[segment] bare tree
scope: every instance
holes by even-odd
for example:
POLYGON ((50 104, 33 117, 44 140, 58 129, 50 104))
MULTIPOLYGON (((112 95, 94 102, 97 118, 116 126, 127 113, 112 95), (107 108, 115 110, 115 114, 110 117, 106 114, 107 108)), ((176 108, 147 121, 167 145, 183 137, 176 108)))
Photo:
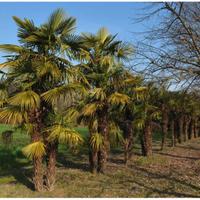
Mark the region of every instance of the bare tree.
POLYGON ((137 51, 137 64, 141 68, 137 68, 139 72, 145 74, 147 77, 159 80, 171 80, 172 83, 176 83, 183 87, 190 88, 197 88, 200 83, 200 15, 199 17, 200 9, 200 3, 196 2, 192 3, 182 2, 164 2, 166 3, 155 4, 148 9, 152 10, 136 21, 146 23, 152 17, 159 17, 157 21, 145 35, 145 40, 139 43, 137 51))

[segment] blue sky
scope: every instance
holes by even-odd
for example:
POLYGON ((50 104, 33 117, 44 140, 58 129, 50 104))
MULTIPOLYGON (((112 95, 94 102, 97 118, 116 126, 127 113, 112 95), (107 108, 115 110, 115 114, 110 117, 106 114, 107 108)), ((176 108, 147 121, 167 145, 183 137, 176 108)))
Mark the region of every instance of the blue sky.
MULTIPOLYGON (((133 35, 132 31, 143 31, 144 29, 143 24, 132 24, 132 18, 142 11, 141 8, 145 7, 145 3, 126 2, 122 3, 95 2, 82 3, 74 2, 60 2, 55 3, 51 2, 43 2, 45 3, 37 2, 0 2, 0 44, 10 43, 17 44, 17 27, 12 19, 12 16, 17 16, 21 18, 27 17, 25 18, 33 19, 36 24, 40 24, 45 22, 50 14, 57 8, 62 8, 71 16, 76 17, 77 21, 77 26, 76 33, 85 32, 96 32, 99 28, 103 26, 108 28, 110 32, 114 34, 118 33, 118 38, 122 40, 134 43, 137 40, 141 39, 141 35, 133 35)), ((4 54, 0 53, 0 57, 4 54)), ((2 61, 1 57, 0 61, 2 61)))

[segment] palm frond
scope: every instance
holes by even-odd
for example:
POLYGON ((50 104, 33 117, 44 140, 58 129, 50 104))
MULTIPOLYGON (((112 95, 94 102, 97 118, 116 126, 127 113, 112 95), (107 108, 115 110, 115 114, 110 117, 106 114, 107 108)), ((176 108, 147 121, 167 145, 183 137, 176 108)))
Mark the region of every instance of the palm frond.
POLYGON ((40 158, 41 157, 45 155, 46 154, 45 150, 45 146, 43 142, 39 141, 36 141, 38 142, 35 142, 31 144, 28 145, 22 149, 23 154, 30 159, 40 158))
POLYGON ((27 90, 29 91, 26 91, 18 93, 14 96, 8 99, 8 103, 15 106, 20 106, 22 110, 28 110, 38 108, 40 107, 40 98, 38 94, 31 90, 27 90))
POLYGON ((26 50, 22 47, 17 45, 7 44, 3 44, 1 45, 0 46, 0 51, 8 53, 14 53, 19 54, 24 51, 26 50))
POLYGON ((84 87, 80 84, 72 83, 58 87, 54 87, 56 88, 49 90, 41 95, 41 96, 46 102, 51 104, 54 105, 61 97, 65 97, 64 98, 68 96, 74 92, 78 91, 84 93, 85 91, 84 87))
POLYGON ((85 105, 81 112, 81 115, 86 116, 92 116, 100 107, 101 109, 101 104, 95 103, 89 103, 85 105))
POLYGON ((106 95, 102 88, 95 88, 89 93, 91 94, 89 94, 91 98, 93 98, 97 100, 103 101, 106 97, 106 95))
POLYGON ((0 121, 6 124, 14 124, 12 125, 20 124, 27 120, 27 113, 22 111, 21 110, 19 107, 11 106, 13 107, 7 107, 0 110, 0 121))
POLYGON ((119 93, 118 92, 114 92, 116 93, 111 94, 108 99, 108 101, 110 104, 114 104, 119 105, 119 104, 124 105, 129 103, 130 101, 130 97, 128 95, 119 93))
POLYGON ((102 135, 98 133, 94 133, 91 137, 89 143, 90 141, 90 144, 91 148, 95 150, 96 151, 98 151, 102 148, 103 144, 103 136, 102 135))
POLYGON ((61 125, 55 125, 45 130, 50 133, 48 139, 50 141, 56 141, 56 140, 60 142, 61 143, 65 143, 69 145, 71 147, 76 146, 82 143, 83 141, 82 137, 81 136, 78 132, 73 129, 71 129, 61 125))

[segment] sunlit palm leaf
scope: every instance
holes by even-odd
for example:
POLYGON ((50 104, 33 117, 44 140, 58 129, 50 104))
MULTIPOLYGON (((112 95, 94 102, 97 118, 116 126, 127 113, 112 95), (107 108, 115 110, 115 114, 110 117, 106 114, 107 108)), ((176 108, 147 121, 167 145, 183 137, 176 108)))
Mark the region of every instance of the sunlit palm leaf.
POLYGON ((102 134, 96 133, 92 135, 90 139, 90 145, 92 148, 93 149, 97 151, 101 149, 103 145, 103 136, 101 135, 102 134))
POLYGON ((73 129, 68 128, 61 125, 55 125, 46 130, 50 133, 48 139, 50 141, 55 141, 57 140, 61 143, 65 143, 69 145, 71 147, 76 146, 82 143, 83 141, 82 137, 81 136, 78 132, 73 129))
POLYGON ((27 120, 27 114, 26 112, 22 112, 20 108, 19 110, 19 107, 6 107, 8 108, 4 108, 0 110, 0 121, 7 124, 11 124, 15 125, 16 124, 20 124, 27 120))
POLYGON ((28 110, 38 108, 40 107, 40 98, 38 94, 31 90, 27 90, 29 91, 26 91, 18 93, 14 96, 8 99, 8 103, 12 105, 19 106, 24 110, 28 110))
POLYGON ((83 86, 79 84, 72 83, 70 84, 64 85, 59 87, 55 87, 55 88, 46 92, 41 95, 44 100, 48 103, 52 104, 52 105, 56 103, 61 97, 65 97, 64 98, 68 96, 74 92, 78 91, 81 92, 85 92, 85 90, 83 86))
POLYGON ((22 149, 23 154, 30 159, 39 158, 45 155, 46 154, 45 150, 45 146, 43 142, 39 141, 28 145, 22 149))
POLYGON ((119 93, 118 92, 114 92, 116 93, 111 94, 108 99, 108 101, 109 103, 118 105, 120 104, 124 105, 129 103, 130 101, 130 97, 128 95, 119 93))

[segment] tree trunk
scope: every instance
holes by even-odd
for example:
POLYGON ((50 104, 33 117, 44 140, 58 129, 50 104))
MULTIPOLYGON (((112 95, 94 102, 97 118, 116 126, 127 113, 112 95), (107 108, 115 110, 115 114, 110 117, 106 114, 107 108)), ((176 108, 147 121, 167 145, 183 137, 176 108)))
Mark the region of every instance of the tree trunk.
POLYGON ((108 124, 108 120, 106 114, 106 112, 102 112, 102 114, 99 119, 98 131, 103 137, 103 144, 97 155, 98 155, 98 166, 97 171, 100 173, 105 173, 107 160, 108 156, 108 153, 110 148, 109 139, 108 124))
POLYGON ((46 184, 47 190, 52 191, 54 188, 55 183, 56 179, 56 158, 58 146, 58 142, 56 141, 57 142, 48 143, 47 146, 47 160, 46 158, 47 163, 47 167, 46 178, 45 182, 46 184))
POLYGON ((179 124, 177 119, 175 119, 174 122, 174 141, 175 147, 178 141, 179 128, 179 124))
POLYGON ((188 139, 188 132, 190 120, 188 116, 186 114, 184 118, 183 132, 184 137, 184 141, 185 143, 188 139))
POLYGON ((133 129, 131 121, 127 120, 124 125, 123 133, 124 137, 124 161, 125 165, 127 165, 129 160, 131 159, 133 146, 133 129))
POLYGON ((184 118, 185 117, 181 114, 178 120, 178 142, 181 143, 182 143, 183 128, 184 118))
POLYGON ((197 118, 195 116, 194 121, 194 138, 197 138, 197 134, 198 136, 197 131, 197 118))
POLYGON ((172 147, 175 147, 176 143, 175 145, 175 133, 174 128, 175 130, 174 124, 174 120, 171 120, 170 126, 172 141, 172 147))
MULTIPOLYGON (((34 156, 33 161, 33 179, 34 187, 36 191, 42 191, 43 189, 43 168, 42 159, 43 161, 42 157, 39 157, 35 158, 34 156)), ((40 140, 40 138, 38 134, 34 133, 33 135, 32 133, 32 142, 36 142, 40 140)))
POLYGON ((141 150, 142 156, 145 156, 145 150, 144 141, 143 134, 141 134, 140 137, 141 150))
MULTIPOLYGON (((29 122, 33 125, 34 129, 32 134, 31 137, 31 142, 37 142, 41 140, 41 130, 42 126, 41 111, 37 109, 35 110, 33 110, 28 113, 29 115, 29 122)), ((43 189, 43 166, 42 162, 43 158, 41 157, 39 157, 35 158, 34 156, 33 161, 33 179, 34 187, 36 191, 42 191, 43 189)))
POLYGON ((163 105, 162 110, 162 137, 161 150, 163 150, 166 142, 166 139, 168 131, 168 113, 166 109, 165 109, 163 105))
POLYGON ((190 122, 189 129, 189 139, 193 139, 194 137, 194 120, 192 117, 190 122))
POLYGON ((97 151, 90 146, 90 140, 94 133, 98 131, 96 129, 95 131, 93 127, 93 123, 92 120, 88 127, 89 129, 89 135, 88 148, 89 152, 88 154, 89 158, 89 162, 90 168, 91 173, 96 173, 97 171, 98 158, 97 157, 97 151))
POLYGON ((90 170, 92 173, 96 173, 97 171, 97 163, 98 165, 97 161, 98 163, 97 158, 98 160, 97 156, 97 152, 93 150, 89 147, 89 156, 90 170))
POLYGON ((197 134, 199 138, 200 136, 200 119, 198 117, 197 124, 197 134))
POLYGON ((152 134, 151 123, 150 121, 146 121, 144 129, 143 137, 144 149, 144 156, 151 156, 152 154, 152 134))

